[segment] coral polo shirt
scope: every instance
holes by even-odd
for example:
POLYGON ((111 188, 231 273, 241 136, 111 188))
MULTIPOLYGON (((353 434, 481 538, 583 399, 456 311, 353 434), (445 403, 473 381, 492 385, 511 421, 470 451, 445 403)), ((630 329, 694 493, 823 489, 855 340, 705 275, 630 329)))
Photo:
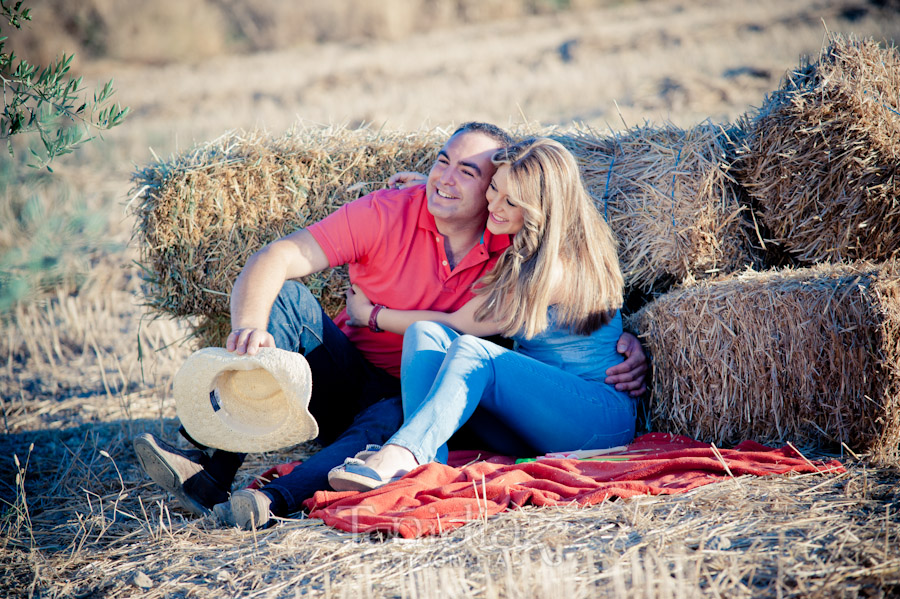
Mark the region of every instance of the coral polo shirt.
MULTIPOLYGON (((487 229, 480 240, 451 271, 444 248, 444 237, 438 231, 433 217, 428 211, 424 184, 400 190, 380 190, 347 204, 307 229, 320 245, 332 266, 348 264, 350 280, 361 288, 371 301, 395 309, 411 309, 450 312, 457 310, 473 297, 471 290, 474 283, 492 268, 500 255, 510 244, 509 235, 493 236, 487 229)), ((366 327, 349 327, 346 311, 342 311, 334 321, 371 363, 399 378, 402 336, 388 332, 374 333, 366 327)))

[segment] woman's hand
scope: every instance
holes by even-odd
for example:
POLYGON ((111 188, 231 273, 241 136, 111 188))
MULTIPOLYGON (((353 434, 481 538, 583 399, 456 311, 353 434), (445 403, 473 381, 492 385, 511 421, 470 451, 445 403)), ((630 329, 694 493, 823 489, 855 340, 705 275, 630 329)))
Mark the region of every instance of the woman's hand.
POLYGON ((357 285, 353 284, 346 292, 346 310, 348 317, 347 325, 362 327, 368 326, 368 322, 374 305, 364 293, 357 285))
POLYGON ((403 171, 395 174, 388 179, 387 186, 390 188, 401 189, 416 185, 425 184, 427 181, 427 176, 420 173, 408 171, 403 171))
POLYGON ((632 397, 639 397, 647 390, 644 379, 647 371, 647 360, 640 342, 633 334, 624 331, 617 343, 617 352, 625 356, 625 361, 607 369, 605 382, 614 386, 618 391, 628 391, 632 397))

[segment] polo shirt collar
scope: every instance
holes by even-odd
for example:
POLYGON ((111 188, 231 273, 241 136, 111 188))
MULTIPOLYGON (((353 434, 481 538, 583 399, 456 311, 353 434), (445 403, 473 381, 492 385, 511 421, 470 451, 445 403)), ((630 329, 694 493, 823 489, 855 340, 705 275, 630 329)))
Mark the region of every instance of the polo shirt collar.
POLYGON ((420 228, 427 230, 439 235, 433 215, 428 211, 427 204, 427 199, 425 191, 425 186, 423 185, 420 190, 419 199, 420 209, 417 223, 420 228))

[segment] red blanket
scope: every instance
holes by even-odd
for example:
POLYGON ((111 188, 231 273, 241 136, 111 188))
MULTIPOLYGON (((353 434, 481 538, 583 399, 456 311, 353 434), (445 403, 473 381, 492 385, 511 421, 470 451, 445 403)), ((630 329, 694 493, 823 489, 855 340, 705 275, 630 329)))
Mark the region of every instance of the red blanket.
POLYGON ((838 461, 812 463, 790 447, 772 449, 749 440, 730 450, 722 449, 684 437, 652 432, 638 438, 624 450, 592 459, 541 459, 517 464, 513 458, 492 455, 486 459, 474 452, 451 452, 450 465, 431 463, 420 466, 398 481, 368 492, 340 492, 320 491, 304 503, 311 518, 320 518, 330 525, 349 532, 385 531, 412 538, 454 529, 470 521, 530 503, 537 506, 566 504, 593 505, 609 498, 680 493, 733 476, 846 471, 838 461))

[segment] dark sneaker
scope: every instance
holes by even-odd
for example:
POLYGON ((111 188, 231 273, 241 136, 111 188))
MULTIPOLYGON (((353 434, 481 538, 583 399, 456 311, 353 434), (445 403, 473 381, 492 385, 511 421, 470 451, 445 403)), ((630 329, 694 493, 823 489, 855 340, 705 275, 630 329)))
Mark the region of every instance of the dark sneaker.
POLYGON ((204 516, 210 513, 213 506, 228 500, 228 495, 205 470, 204 463, 207 457, 201 450, 180 450, 156 438, 152 434, 142 433, 133 439, 133 446, 141 466, 147 475, 157 484, 175 497, 182 508, 198 516, 204 516))
POLYGON ((229 501, 218 504, 214 508, 214 513, 218 520, 224 524, 231 526, 236 526, 248 530, 264 528, 269 525, 272 518, 270 508, 272 501, 269 496, 262 492, 254 489, 243 489, 233 493, 229 501))

